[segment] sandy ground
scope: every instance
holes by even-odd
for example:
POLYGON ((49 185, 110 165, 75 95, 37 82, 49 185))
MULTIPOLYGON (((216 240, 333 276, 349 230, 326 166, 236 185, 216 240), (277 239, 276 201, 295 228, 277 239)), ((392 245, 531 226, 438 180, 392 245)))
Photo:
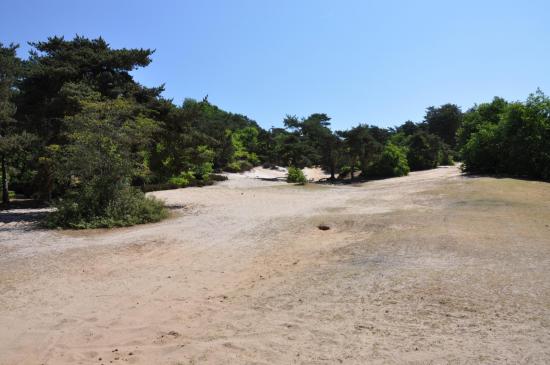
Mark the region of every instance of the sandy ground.
MULTIPOLYGON (((273 169, 268 169, 260 167, 256 167, 248 171, 243 173, 233 174, 226 173, 225 175, 229 176, 231 180, 235 180, 235 179, 243 181, 242 178, 251 178, 267 180, 280 181, 285 181, 287 174, 287 169, 283 167, 277 167, 273 169)), ((303 172, 307 180, 311 182, 315 182, 329 178, 330 174, 327 173, 318 167, 310 168, 307 167, 302 169, 303 172)))
POLYGON ((407 177, 343 186, 312 185, 298 186, 240 176, 215 186, 158 192, 154 194, 172 206, 174 217, 161 223, 111 231, 78 232, 42 231, 31 225, 40 211, 1 212, 0 222, 0 364, 478 364, 550 364, 550 184, 520 180, 464 177, 453 167, 414 173, 407 177), (316 226, 326 224, 332 229, 322 232, 316 226))

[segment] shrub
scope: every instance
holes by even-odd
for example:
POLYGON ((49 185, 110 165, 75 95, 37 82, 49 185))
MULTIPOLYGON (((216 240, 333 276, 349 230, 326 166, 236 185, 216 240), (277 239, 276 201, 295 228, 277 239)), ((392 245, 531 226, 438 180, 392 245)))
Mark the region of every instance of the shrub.
POLYGON ((211 174, 210 177, 211 180, 214 181, 224 181, 228 180, 228 177, 224 175, 216 174, 211 174))
POLYGON ((338 177, 340 179, 342 179, 346 177, 351 173, 351 167, 346 165, 342 167, 341 166, 340 171, 338 177))
POLYGON ((247 171, 253 168, 254 167, 249 161, 243 160, 238 160, 230 163, 226 166, 225 171, 237 173, 238 172, 242 172, 247 171))
POLYGON ((188 171, 188 172, 181 173, 180 175, 172 177, 168 180, 168 183, 171 184, 175 185, 181 188, 186 187, 192 184, 195 180, 195 176, 192 172, 188 171))
POLYGON ((440 156, 439 165, 446 166, 454 165, 453 154, 450 150, 446 149, 445 149, 441 152, 440 156))
POLYGON ((109 201, 105 206, 91 204, 90 200, 94 198, 92 189, 75 194, 70 194, 65 198, 60 200, 54 205, 56 210, 49 214, 44 223, 47 228, 66 228, 79 229, 120 227, 159 221, 167 217, 168 213, 162 202, 152 197, 146 197, 144 193, 137 189, 132 187, 127 187, 116 191, 114 198, 109 201))
POLYGON ((213 163, 209 162, 205 162, 195 166, 192 174, 193 174, 196 179, 205 181, 208 180, 213 171, 213 163))
POLYGON ((366 175, 370 177, 394 177, 407 175, 410 171, 405 152, 400 148, 389 142, 384 148, 378 159, 367 169, 366 175))
POLYGON ((302 185, 306 184, 307 180, 301 169, 292 166, 288 168, 287 181, 289 183, 296 183, 302 185))
POLYGON ((8 195, 9 199, 15 199, 16 197, 15 191, 8 191, 8 195))
POLYGON ((479 128, 477 132, 472 133, 469 139, 461 150, 461 154, 463 159, 463 169, 470 172, 483 173, 493 173, 498 172, 500 150, 498 134, 498 126, 493 124, 486 123, 479 128))

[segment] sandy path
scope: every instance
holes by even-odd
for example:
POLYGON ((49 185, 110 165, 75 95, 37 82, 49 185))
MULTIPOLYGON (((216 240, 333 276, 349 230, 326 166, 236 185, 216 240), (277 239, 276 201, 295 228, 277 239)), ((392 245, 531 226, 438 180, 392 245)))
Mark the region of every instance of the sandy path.
POLYGON ((550 355, 550 184, 503 179, 461 177, 456 168, 442 168, 393 179, 376 181, 354 186, 293 186, 282 183, 240 178, 206 188, 176 190, 154 193, 175 207, 175 217, 161 223, 107 232, 71 233, 35 230, 27 223, 4 218, 0 230, 0 364, 243 364, 484 363, 549 363, 550 355), (330 231, 317 230, 319 223, 331 226, 330 231))

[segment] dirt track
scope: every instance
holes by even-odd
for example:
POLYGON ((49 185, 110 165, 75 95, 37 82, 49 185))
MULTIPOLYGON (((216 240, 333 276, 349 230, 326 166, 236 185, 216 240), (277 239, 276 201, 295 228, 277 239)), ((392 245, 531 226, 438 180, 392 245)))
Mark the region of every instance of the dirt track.
POLYGON ((550 184, 506 179, 462 177, 456 168, 441 168, 394 179, 376 181, 354 186, 298 186, 248 179, 235 179, 212 187, 159 192, 154 194, 175 206, 175 218, 156 224, 104 232, 70 233, 35 230, 22 215, 0 213, 0 261, 0 364, 265 364, 508 363, 550 364, 550 184), (332 227, 327 232, 316 229, 321 223, 332 227))

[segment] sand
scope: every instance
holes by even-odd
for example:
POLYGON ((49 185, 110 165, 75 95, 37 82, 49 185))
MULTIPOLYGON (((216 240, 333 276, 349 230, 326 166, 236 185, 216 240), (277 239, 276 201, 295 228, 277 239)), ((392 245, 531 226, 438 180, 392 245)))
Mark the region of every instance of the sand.
POLYGON ((31 209, 0 214, 0 364, 448 364, 541 364, 550 363, 550 184, 521 180, 463 177, 455 166, 413 173, 405 177, 344 186, 315 185, 295 186, 267 178, 263 180, 247 176, 230 176, 230 180, 210 187, 174 190, 153 193, 172 207, 173 217, 160 223, 107 231, 72 232, 39 230, 32 223, 42 212, 31 209), (330 230, 318 230, 318 225, 327 225, 330 230))

